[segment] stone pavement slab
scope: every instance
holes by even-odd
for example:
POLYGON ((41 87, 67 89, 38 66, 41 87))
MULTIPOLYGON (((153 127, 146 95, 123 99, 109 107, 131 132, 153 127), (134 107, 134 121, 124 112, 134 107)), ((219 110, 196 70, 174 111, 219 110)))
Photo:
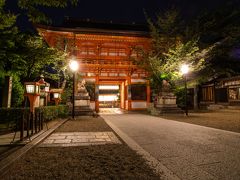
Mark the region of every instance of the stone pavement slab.
POLYGON ((42 147, 54 147, 61 146, 65 147, 74 146, 80 146, 109 144, 121 144, 121 143, 117 137, 115 136, 113 132, 66 132, 57 132, 52 134, 40 144, 37 146, 42 147))
POLYGON ((210 179, 224 179, 240 180, 240 134, 191 124, 168 120, 158 117, 141 114, 123 114, 121 115, 101 115, 106 121, 111 123, 123 132, 157 160, 181 179, 203 179, 201 180, 210 179))

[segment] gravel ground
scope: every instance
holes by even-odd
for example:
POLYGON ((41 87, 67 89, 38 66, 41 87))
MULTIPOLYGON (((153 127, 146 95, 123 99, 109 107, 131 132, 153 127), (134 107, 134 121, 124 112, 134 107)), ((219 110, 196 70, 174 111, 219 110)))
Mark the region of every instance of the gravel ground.
MULTIPOLYGON (((75 179, 161 179, 160 175, 156 175, 154 171, 146 164, 144 159, 134 151, 130 149, 125 143, 121 144, 104 145, 73 147, 35 147, 29 151, 12 165, 12 166, 2 179, 75 179)), ((112 131, 112 130, 101 117, 96 118, 88 117, 82 117, 77 120, 69 121, 60 127, 57 132, 88 131, 112 131)))
POLYGON ((14 165, 3 179, 160 179, 145 163, 143 159, 125 145, 102 145, 100 146, 76 147, 54 148, 34 148, 14 164, 14 165))
POLYGON ((178 121, 183 122, 200 125, 219 129, 231 131, 240 133, 240 110, 222 109, 221 110, 213 111, 207 111, 189 112, 189 116, 187 116, 179 114, 171 115, 172 114, 167 114, 160 116, 166 119, 178 121))

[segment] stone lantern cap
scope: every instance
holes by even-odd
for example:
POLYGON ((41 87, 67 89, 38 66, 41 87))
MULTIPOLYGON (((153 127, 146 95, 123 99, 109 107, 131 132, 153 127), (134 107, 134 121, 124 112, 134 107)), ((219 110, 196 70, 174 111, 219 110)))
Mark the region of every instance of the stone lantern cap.
POLYGON ((47 92, 49 92, 50 84, 51 83, 47 83, 44 79, 44 77, 42 74, 40 77, 41 79, 37 82, 41 85, 39 86, 43 86, 44 87, 44 91, 47 92), (46 88, 47 87, 49 88, 46 88))

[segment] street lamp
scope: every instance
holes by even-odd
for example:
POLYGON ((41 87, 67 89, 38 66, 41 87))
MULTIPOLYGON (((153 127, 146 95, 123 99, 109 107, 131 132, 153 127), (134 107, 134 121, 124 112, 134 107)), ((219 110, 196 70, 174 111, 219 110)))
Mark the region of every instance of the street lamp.
POLYGON ((78 62, 74 60, 72 60, 71 62, 70 60, 69 66, 73 73, 73 94, 72 98, 73 96, 72 101, 72 117, 74 120, 75 114, 75 76, 77 69, 78 71, 79 66, 78 62))
POLYGON ((187 96, 187 74, 189 71, 189 66, 185 64, 181 66, 181 73, 183 74, 185 83, 185 113, 187 117, 188 115, 188 111, 187 96))

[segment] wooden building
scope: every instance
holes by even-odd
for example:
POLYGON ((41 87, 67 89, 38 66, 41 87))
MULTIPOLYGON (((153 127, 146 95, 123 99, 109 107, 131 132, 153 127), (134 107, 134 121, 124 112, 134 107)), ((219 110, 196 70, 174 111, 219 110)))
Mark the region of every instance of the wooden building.
POLYGON ((200 105, 203 105, 208 106, 212 104, 215 104, 229 106, 240 106, 240 76, 235 76, 235 77, 220 79, 213 81, 215 82, 205 84, 201 86, 200 91, 200 105))
POLYGON ((97 112, 99 109, 99 87, 110 85, 119 87, 119 105, 121 109, 129 110, 146 109, 148 104, 150 101, 150 87, 147 78, 148 75, 146 71, 138 67, 133 59, 141 60, 141 56, 134 48, 140 47, 146 50, 150 48, 151 39, 150 39, 147 27, 139 25, 127 25, 123 24, 117 25, 109 23, 108 24, 102 23, 95 23, 84 21, 67 20, 62 27, 57 27, 38 25, 36 27, 39 33, 51 47, 55 47, 66 50, 69 54, 69 58, 74 57, 76 58, 80 65, 79 73, 83 79, 87 82, 87 86, 92 86, 91 100, 91 105, 97 112))

